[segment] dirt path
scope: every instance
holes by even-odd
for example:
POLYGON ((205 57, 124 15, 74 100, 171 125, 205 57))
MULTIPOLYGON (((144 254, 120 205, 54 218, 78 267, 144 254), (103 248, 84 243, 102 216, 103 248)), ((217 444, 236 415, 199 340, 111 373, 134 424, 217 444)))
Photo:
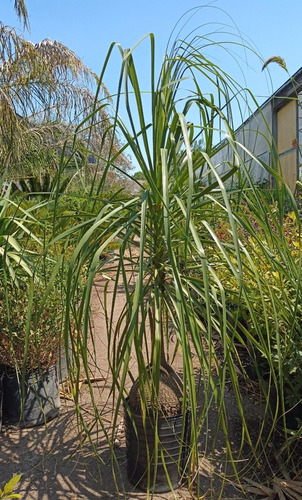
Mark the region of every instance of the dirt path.
MULTIPOLYGON (((4 429, 0 437, 0 482, 1 486, 15 474, 23 474, 17 491, 27 500, 106 499, 126 498, 130 500, 147 498, 146 494, 133 489, 126 477, 125 443, 123 435, 118 436, 116 451, 120 474, 114 478, 109 450, 103 432, 95 418, 87 385, 82 383, 80 406, 85 423, 90 430, 90 443, 86 438, 77 417, 73 401, 64 396, 62 385, 61 415, 46 426, 28 429, 8 428, 4 429), (118 497, 116 484, 120 493, 118 497)), ((216 434, 217 413, 214 407, 209 413, 208 428, 201 436, 201 446, 200 481, 203 499, 217 499, 221 488, 225 482, 225 488, 222 500, 247 498, 240 492, 226 457, 225 441, 220 431, 216 434), (214 437, 217 443, 212 451, 212 446, 214 437)), ((90 365, 94 400, 106 426, 106 431, 110 433, 113 409, 110 394, 111 382, 108 363, 103 293, 107 278, 98 278, 95 283, 91 302, 94 339, 94 345, 91 350, 90 365)), ((228 397, 229 439, 234 449, 239 447, 241 441, 239 416, 231 391, 228 397)), ((187 500, 192 497, 184 487, 173 493, 154 495, 154 500, 187 500)), ((119 289, 116 312, 117 316, 124 306, 125 299, 122 284, 119 289)), ((257 423, 262 414, 256 414, 254 400, 246 403, 252 405, 251 416, 257 423)), ((109 298, 114 283, 109 283, 108 296, 109 298)), ((176 369, 181 366, 181 360, 176 358, 176 369)), ((241 456, 242 464, 248 464, 248 459, 241 456)))

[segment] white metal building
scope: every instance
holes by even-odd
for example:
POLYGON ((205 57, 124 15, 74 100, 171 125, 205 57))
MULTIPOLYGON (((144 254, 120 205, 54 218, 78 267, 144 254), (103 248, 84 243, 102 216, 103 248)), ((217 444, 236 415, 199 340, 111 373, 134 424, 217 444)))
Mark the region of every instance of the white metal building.
MULTIPOLYGON (((302 144, 302 68, 301 68, 286 82, 254 113, 236 130, 235 134, 237 142, 241 144, 255 156, 256 161, 242 150, 241 155, 245 159, 245 163, 255 182, 272 187, 273 183, 271 175, 261 166, 257 160, 263 161, 272 168, 282 172, 283 177, 293 192, 295 189, 297 180, 302 180, 302 157, 299 145, 302 144)), ((220 144, 225 146, 214 156, 214 164, 218 165, 217 170, 220 174, 230 168, 228 162, 233 163, 233 153, 229 143, 226 139, 220 144)))

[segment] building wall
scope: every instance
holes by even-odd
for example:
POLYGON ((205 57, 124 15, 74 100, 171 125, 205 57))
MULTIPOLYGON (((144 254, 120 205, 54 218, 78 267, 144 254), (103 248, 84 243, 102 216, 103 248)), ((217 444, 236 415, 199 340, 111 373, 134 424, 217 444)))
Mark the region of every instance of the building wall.
POLYGON ((222 144, 224 146, 212 159, 217 172, 221 175, 225 173, 234 165, 240 166, 240 171, 243 176, 251 175, 253 181, 262 185, 269 183, 270 177, 268 171, 260 164, 263 162, 272 165, 272 146, 273 112, 272 101, 268 101, 263 108, 259 110, 248 119, 243 125, 239 127, 235 133, 236 141, 236 148, 239 155, 236 155, 228 139, 225 139, 222 144))
POLYGON ((276 133, 278 156, 279 156, 278 169, 287 184, 293 192, 295 191, 298 169, 298 159, 297 155, 298 151, 297 145, 297 112, 298 108, 296 100, 288 100, 276 113, 276 133))

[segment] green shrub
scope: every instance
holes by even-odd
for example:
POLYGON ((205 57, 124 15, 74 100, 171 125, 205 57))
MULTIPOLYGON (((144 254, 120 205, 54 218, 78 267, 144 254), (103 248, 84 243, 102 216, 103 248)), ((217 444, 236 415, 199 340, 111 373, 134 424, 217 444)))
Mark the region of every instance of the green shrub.
POLYGON ((0 363, 13 368, 25 366, 26 371, 38 368, 45 369, 55 362, 59 352, 59 346, 62 339, 62 319, 64 312, 64 291, 58 277, 55 279, 48 274, 49 282, 30 279, 21 283, 19 288, 9 285, 0 287, 0 363))
POLYGON ((237 210, 237 232, 240 239, 241 258, 243 266, 243 281, 239 283, 231 269, 231 265, 238 265, 234 250, 232 229, 222 210, 213 211, 210 223, 214 228, 212 238, 206 245, 206 253, 224 289, 232 322, 237 321, 237 339, 247 346, 247 351, 252 355, 256 370, 262 377, 269 377, 272 368, 274 371, 283 411, 301 403, 302 385, 302 301, 300 282, 301 264, 301 234, 300 221, 295 211, 289 212, 281 218, 276 204, 267 205, 267 218, 261 218, 244 202, 237 210), (225 259, 223 255, 227 255, 229 260, 225 259))

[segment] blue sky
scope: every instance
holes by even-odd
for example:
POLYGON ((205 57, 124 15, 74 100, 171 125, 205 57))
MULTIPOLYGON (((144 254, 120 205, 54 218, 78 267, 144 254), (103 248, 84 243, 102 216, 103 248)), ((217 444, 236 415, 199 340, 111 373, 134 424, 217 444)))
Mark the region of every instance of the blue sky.
MULTIPOLYGON (((183 31, 184 36, 200 25, 199 33, 203 35, 215 30, 226 31, 232 29, 235 39, 240 42, 241 34, 261 56, 262 60, 243 50, 238 50, 240 56, 234 59, 226 56, 226 53, 213 47, 205 52, 205 56, 211 59, 235 79, 239 84, 250 89, 257 99, 259 104, 263 102, 288 79, 289 75, 276 64, 269 64, 269 70, 261 71, 263 61, 273 56, 280 56, 285 59, 290 76, 302 66, 301 48, 302 44, 302 32, 301 28, 302 10, 302 0, 255 0, 248 2, 244 0, 221 0, 206 2, 188 0, 26 0, 30 21, 31 31, 24 33, 25 38, 35 43, 47 37, 65 44, 72 50, 95 72, 99 74, 111 42, 119 42, 123 48, 131 47, 146 34, 151 32, 155 34, 157 62, 159 68, 166 50, 167 42, 172 31, 179 19, 190 9, 189 14, 184 17, 178 26, 188 21, 183 31), (196 14, 189 20, 192 12, 196 14)), ((136 68, 139 73, 141 89, 149 91, 149 43, 146 39, 135 51, 136 68)), ((1 0, 0 20, 6 25, 22 28, 18 20, 13 7, 14 0, 1 0)), ((111 94, 115 94, 120 68, 120 58, 117 52, 103 80, 111 94)), ((233 114, 235 128, 251 114, 251 109, 244 105, 239 114, 236 108, 233 114)), ((216 37, 221 40, 225 40, 225 35, 221 33, 216 37)), ((203 93, 207 95, 208 89, 202 88, 203 93)), ((148 120, 149 106, 145 112, 148 120)), ((195 115, 189 118, 195 123, 195 115)), ((254 102, 251 107, 253 112, 255 108, 254 102)), ((217 141, 221 140, 221 135, 217 136, 217 141)))
MULTIPOLYGON (((36 43, 46 37, 62 42, 79 55, 90 68, 99 73, 110 43, 114 41, 120 42, 123 47, 132 47, 145 33, 154 32, 156 39, 158 62, 161 62, 169 36, 175 24, 186 10, 205 4, 191 0, 182 1, 176 0, 94 0, 27 0, 31 29, 31 33, 25 33, 26 38, 36 43)), ((277 55, 283 57, 291 75, 302 66, 301 50, 302 44, 301 20, 302 16, 302 2, 298 0, 254 0, 250 2, 242 0, 219 0, 211 2, 212 8, 202 8, 190 22, 186 29, 207 23, 206 31, 214 28, 212 22, 236 23, 245 38, 250 39, 264 59, 277 55), (223 14, 219 9, 226 10, 223 14)), ((271 81, 267 72, 261 72, 261 62, 251 58, 250 67, 243 60, 241 65, 248 86, 261 102, 283 83, 287 78, 287 74, 277 65, 270 65, 271 81)), ((21 28, 13 8, 13 0, 1 0, 0 20, 5 24, 21 28)), ((148 60, 148 45, 146 41, 137 52, 137 61, 143 72, 148 60)), ((106 83, 110 91, 117 74, 117 69, 113 67, 106 83)), ((238 67, 231 66, 232 77, 240 79, 238 67)), ((223 66, 225 61, 218 59, 219 64, 223 66)))

